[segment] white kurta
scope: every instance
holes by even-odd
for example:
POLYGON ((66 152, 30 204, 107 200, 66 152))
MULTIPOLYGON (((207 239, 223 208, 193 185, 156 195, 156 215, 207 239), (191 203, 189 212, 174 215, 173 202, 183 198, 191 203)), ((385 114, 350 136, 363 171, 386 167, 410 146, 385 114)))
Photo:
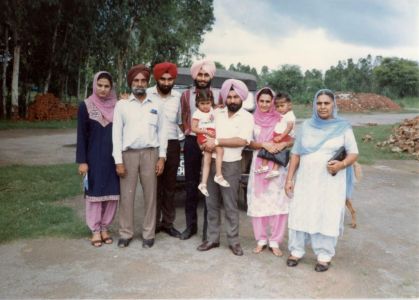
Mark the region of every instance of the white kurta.
MULTIPOLYGON (((331 139, 322 145, 318 151, 305 155, 301 155, 299 166, 297 172, 293 199, 291 200, 290 207, 288 224, 290 229, 306 232, 311 234, 318 233, 335 237, 339 235, 339 227, 341 220, 342 211, 344 208, 346 196, 346 174, 345 170, 341 170, 334 177, 327 172, 327 162, 336 152, 341 146, 345 146, 347 153, 357 154, 358 150, 355 138, 352 129, 348 129, 343 135, 331 139)), ((302 142, 304 147, 304 139, 302 142)))
MULTIPOLYGON (((280 175, 277 177, 270 179, 266 179, 270 182, 266 190, 257 195, 255 193, 255 166, 258 150, 254 150, 250 171, 247 192, 247 197, 248 209, 247 214, 252 217, 259 217, 272 216, 282 214, 288 214, 288 204, 289 200, 284 191, 285 182, 288 169, 281 166, 279 169, 280 175)), ((254 133, 254 137, 256 138, 260 131, 260 127, 255 124, 254 133)), ((266 176, 266 173, 258 176, 266 176)))

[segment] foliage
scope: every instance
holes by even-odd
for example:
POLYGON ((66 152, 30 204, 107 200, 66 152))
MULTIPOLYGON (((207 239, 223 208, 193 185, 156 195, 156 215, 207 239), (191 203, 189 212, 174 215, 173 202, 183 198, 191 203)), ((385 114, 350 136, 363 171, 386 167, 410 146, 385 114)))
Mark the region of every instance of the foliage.
POLYGON ((397 98, 393 100, 397 103, 406 110, 419 110, 419 97, 406 97, 402 98, 397 98))
POLYGON ((4 120, 0 120, 0 130, 11 129, 58 129, 77 128, 77 120, 50 121, 33 121, 35 122, 27 121, 20 121, 4 120))
POLYGON ((79 237, 89 232, 83 221, 77 217, 75 213, 71 208, 57 205, 56 201, 81 194, 80 178, 77 174, 75 164, 64 164, 66 165, 42 166, 12 166, 0 167, 0 204, 2 208, 0 212, 0 242, 6 242, 18 238, 30 238, 48 235, 68 236, 79 237))

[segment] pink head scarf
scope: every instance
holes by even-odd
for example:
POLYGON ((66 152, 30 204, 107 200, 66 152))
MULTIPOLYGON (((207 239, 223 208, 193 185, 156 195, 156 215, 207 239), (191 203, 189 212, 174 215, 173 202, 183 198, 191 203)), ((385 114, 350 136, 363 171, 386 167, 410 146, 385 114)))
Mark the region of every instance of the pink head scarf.
POLYGON ((216 71, 216 67, 214 62, 209 60, 202 60, 195 62, 192 66, 190 70, 192 78, 195 80, 198 74, 201 69, 205 72, 207 72, 210 76, 212 79, 214 76, 216 71))
POLYGON ((115 91, 114 84, 112 84, 112 87, 110 92, 108 96, 102 98, 97 95, 97 84, 98 78, 101 74, 105 73, 112 77, 108 72, 104 71, 100 71, 94 75, 93 88, 93 92, 88 98, 96 107, 100 112, 102 114, 103 118, 110 122, 114 121, 113 120, 114 107, 115 107, 117 100, 116 92, 115 91))
MULTIPOLYGON (((272 140, 275 126, 282 118, 280 114, 276 111, 274 103, 275 94, 272 89, 265 87, 256 92, 256 109, 253 115, 254 116, 255 124, 260 127, 260 131, 255 140, 260 143, 267 142, 272 140), (261 112, 258 101, 261 94, 271 94, 272 98, 272 104, 268 112, 261 112)), ((256 195, 264 191, 270 183, 269 179, 265 179, 266 173, 260 174, 255 174, 255 189, 256 195)), ((256 157, 255 165, 255 169, 258 169, 262 163, 262 158, 256 157)), ((269 162, 268 165, 271 169, 273 162, 269 162)))
POLYGON ((238 94, 242 101, 246 101, 249 92, 247 87, 245 83, 239 80, 233 79, 227 79, 223 84, 220 91, 220 94, 222 98, 224 103, 225 103, 229 92, 232 89, 238 94))

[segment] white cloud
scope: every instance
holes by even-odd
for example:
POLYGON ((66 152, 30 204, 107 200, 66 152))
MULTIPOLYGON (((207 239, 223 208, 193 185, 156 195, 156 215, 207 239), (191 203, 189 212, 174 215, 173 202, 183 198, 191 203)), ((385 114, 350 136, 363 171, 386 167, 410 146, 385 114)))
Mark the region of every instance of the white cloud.
MULTIPOLYGON (((225 10, 216 3, 215 8, 216 21, 212 32, 207 33, 204 38, 204 43, 199 50, 208 58, 220 62, 227 67, 231 64, 241 63, 255 67, 260 71, 261 67, 265 65, 271 69, 275 69, 284 64, 292 64, 300 66, 303 70, 316 68, 324 71, 337 64, 339 60, 345 60, 352 57, 355 61, 370 54, 374 57, 379 55, 386 56, 395 56, 419 61, 419 45, 402 47, 382 48, 363 46, 343 42, 328 34, 326 30, 320 27, 311 29, 294 24, 293 34, 283 35, 279 34, 262 34, 265 28, 260 28, 260 33, 256 30, 250 31, 235 18, 228 17, 231 12, 225 10)), ((410 28, 411 33, 419 32, 419 28, 410 28)), ((262 17, 269 18, 268 14, 262 17)), ((267 29, 274 31, 273 28, 267 29)))

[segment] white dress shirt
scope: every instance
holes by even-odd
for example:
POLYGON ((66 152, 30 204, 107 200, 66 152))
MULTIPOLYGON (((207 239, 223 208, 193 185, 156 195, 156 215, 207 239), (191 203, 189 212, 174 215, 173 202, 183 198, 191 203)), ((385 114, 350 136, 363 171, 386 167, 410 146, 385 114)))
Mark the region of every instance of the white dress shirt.
POLYGON ((113 155, 116 164, 123 163, 122 158, 122 152, 130 149, 159 148, 159 157, 166 158, 167 142, 167 129, 163 106, 159 101, 150 99, 147 94, 146 99, 140 102, 132 93, 127 100, 121 100, 117 102, 114 112, 112 137, 113 141, 113 155))
MULTIPOLYGON (((215 110, 216 136, 217 139, 230 138, 238 137, 243 139, 247 141, 247 144, 249 144, 253 137, 254 120, 253 115, 248 112, 242 108, 240 110, 230 117, 228 115, 228 111, 227 107, 215 110)), ((223 161, 228 162, 232 162, 237 161, 242 159, 242 151, 244 147, 224 147, 224 152, 223 161)))
POLYGON ((179 136, 180 127, 178 126, 182 124, 181 115, 180 93, 172 89, 170 93, 165 97, 163 97, 158 93, 157 86, 154 86, 147 89, 147 94, 148 98, 152 100, 161 101, 163 105, 164 109, 164 113, 166 118, 167 134, 168 140, 178 140, 179 136))

